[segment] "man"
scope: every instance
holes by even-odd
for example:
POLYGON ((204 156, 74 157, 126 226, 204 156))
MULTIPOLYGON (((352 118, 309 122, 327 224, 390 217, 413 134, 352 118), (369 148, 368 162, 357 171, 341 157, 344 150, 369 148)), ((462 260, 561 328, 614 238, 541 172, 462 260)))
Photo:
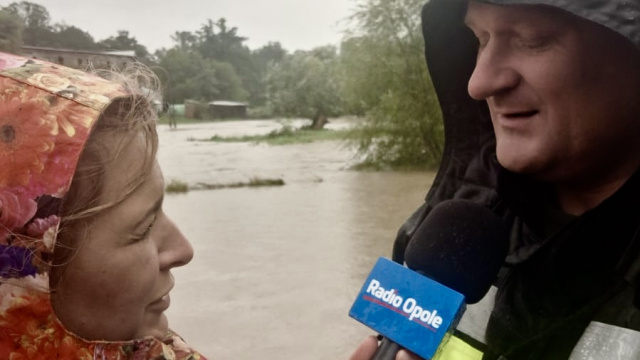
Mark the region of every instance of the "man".
MULTIPOLYGON (((424 7, 423 22, 428 65, 442 107, 446 133, 445 153, 439 173, 423 207, 402 227, 393 258, 402 262, 402 252, 416 226, 435 204, 454 197, 484 204, 505 220, 511 229, 510 250, 495 285, 482 302, 470 306, 440 359, 640 359, 640 186, 640 1, 604 0, 486 0, 480 1, 432 0, 424 7)), ((351 359, 368 359, 376 348, 374 339, 366 339, 351 359)), ((403 350, 396 359, 411 356, 403 350)))

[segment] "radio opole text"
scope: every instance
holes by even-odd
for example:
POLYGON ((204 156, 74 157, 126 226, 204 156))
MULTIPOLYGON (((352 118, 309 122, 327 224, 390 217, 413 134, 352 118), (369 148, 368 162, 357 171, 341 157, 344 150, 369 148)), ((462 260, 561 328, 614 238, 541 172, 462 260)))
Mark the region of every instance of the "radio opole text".
POLYGON ((439 328, 443 321, 442 317, 438 316, 436 309, 428 310, 423 306, 419 305, 417 300, 410 297, 405 300, 399 295, 395 289, 387 289, 383 288, 378 280, 372 279, 367 288, 366 293, 379 300, 401 310, 408 315, 410 321, 418 320, 423 323, 428 325, 435 329, 439 328))

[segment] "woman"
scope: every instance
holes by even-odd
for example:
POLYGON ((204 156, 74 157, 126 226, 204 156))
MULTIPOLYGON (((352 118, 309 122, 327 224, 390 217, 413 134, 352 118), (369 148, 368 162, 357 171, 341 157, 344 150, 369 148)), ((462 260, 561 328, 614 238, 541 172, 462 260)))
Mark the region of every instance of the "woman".
POLYGON ((140 67, 133 76, 112 81, 56 65, 0 53, 0 359, 204 359, 170 330, 164 312, 170 305, 169 292, 173 286, 172 268, 189 262, 194 252, 189 243, 162 210, 164 183, 156 158, 157 136, 155 129, 155 113, 138 85, 141 80, 154 79, 140 67))

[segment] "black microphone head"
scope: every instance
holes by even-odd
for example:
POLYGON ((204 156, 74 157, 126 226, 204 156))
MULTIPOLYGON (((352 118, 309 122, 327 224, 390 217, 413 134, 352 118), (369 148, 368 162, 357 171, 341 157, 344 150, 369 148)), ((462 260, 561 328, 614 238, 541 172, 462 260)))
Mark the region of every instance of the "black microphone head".
POLYGON ((484 206, 466 200, 449 200, 436 205, 416 231, 405 251, 405 262, 408 267, 464 295, 466 303, 472 304, 481 300, 487 293, 494 281, 508 251, 508 231, 504 222, 484 206))

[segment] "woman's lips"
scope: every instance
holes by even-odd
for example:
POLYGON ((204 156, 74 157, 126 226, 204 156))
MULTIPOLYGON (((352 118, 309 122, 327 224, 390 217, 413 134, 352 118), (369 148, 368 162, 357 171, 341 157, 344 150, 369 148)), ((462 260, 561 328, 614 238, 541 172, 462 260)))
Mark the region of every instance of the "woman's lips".
POLYGON ((161 312, 166 310, 169 308, 170 304, 170 298, 169 294, 167 294, 155 301, 150 304, 149 304, 148 308, 153 311, 157 311, 161 312))

